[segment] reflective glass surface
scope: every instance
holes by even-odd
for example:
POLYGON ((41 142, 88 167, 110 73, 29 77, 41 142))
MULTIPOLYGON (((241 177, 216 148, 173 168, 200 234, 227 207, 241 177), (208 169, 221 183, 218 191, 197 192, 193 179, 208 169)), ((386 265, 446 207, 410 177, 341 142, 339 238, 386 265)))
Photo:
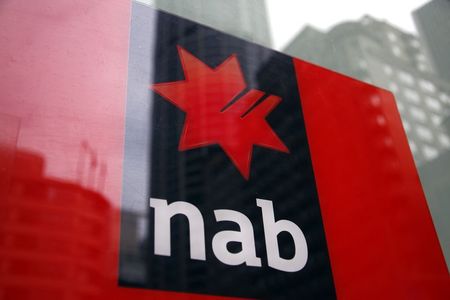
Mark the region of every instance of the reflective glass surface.
POLYGON ((337 4, 328 2, 233 0, 40 1, 1 1, 0 7, 0 299, 213 299, 236 298, 288 299, 443 299, 450 297, 448 267, 450 260, 450 62, 449 58, 450 4, 448 0, 366 3, 347 1, 337 4))

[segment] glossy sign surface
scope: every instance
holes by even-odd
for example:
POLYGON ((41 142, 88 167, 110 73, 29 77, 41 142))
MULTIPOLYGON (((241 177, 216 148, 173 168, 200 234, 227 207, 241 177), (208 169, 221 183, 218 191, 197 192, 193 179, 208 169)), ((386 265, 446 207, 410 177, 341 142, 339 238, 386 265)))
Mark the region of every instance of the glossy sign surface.
MULTIPOLYGON (((151 138, 142 139, 138 133, 149 129, 155 136, 170 130, 180 133, 184 113, 161 97, 158 102, 178 115, 177 127, 166 119, 167 128, 154 127, 148 118, 139 118, 143 111, 154 112, 156 97, 142 106, 128 108, 128 99, 133 95, 152 93, 148 85, 184 79, 178 64, 169 65, 180 70, 179 78, 130 78, 126 70, 149 67, 155 75, 155 62, 128 58, 130 46, 130 21, 147 28, 147 36, 156 37, 159 25, 144 19, 130 18, 131 3, 127 1, 98 2, 88 1, 41 1, 34 3, 19 1, 3 1, 0 7, 0 36, 1 88, 0 111, 0 299, 216 299, 223 297, 125 286, 119 283, 119 245, 125 250, 119 239, 120 226, 127 222, 138 229, 134 233, 121 231, 121 236, 134 245, 140 240, 151 224, 145 221, 148 205, 142 208, 137 201, 121 202, 121 197, 127 193, 138 195, 149 192, 145 184, 151 180, 153 186, 170 192, 169 186, 186 187, 187 179, 209 180, 223 173, 213 168, 224 168, 242 180, 246 180, 219 147, 204 151, 222 155, 208 174, 197 177, 182 172, 177 183, 172 182, 166 187, 157 183, 167 179, 167 174, 159 172, 125 173, 123 166, 148 164, 154 153, 147 152, 151 138), (143 90, 127 90, 127 82, 141 81, 143 90), (130 135, 125 136, 130 117, 137 119, 130 135), (127 142, 135 145, 134 152, 125 155, 123 150, 127 142), (144 213, 144 219, 125 214, 124 210, 144 213)), ((297 108, 282 114, 282 118, 296 117, 301 107, 320 210, 335 292, 338 299, 445 299, 449 297, 449 278, 393 98, 388 92, 298 60, 291 60, 289 80, 295 81, 297 108)), ((268 165, 267 174, 277 167, 272 157, 279 159, 287 154, 279 151, 257 148, 249 170, 257 173, 258 157, 268 165)), ((229 44, 214 43, 217 57, 211 66, 217 66, 236 50, 229 52, 229 44)), ((139 45, 143 56, 156 55, 158 40, 152 39, 149 45, 139 45)), ((305 133, 280 134, 285 129, 275 128, 282 141, 287 144, 305 133)), ((203 60, 202 54, 212 50, 206 44, 198 43, 195 55, 203 60)), ((242 66, 255 67, 262 63, 255 61, 238 60, 242 66)), ((139 277, 143 265, 137 263, 130 276, 139 277)), ((170 145, 172 153, 178 153, 178 135, 170 145)), ((194 156, 185 151, 186 158, 210 162, 194 156)), ((278 174, 278 180, 283 181, 294 175, 278 174)), ((286 76, 278 70, 267 77, 286 76)), ((136 248, 130 247, 131 259, 137 256, 136 248)), ((168 62, 157 55, 155 59, 160 65, 168 62)), ((268 118, 275 118, 282 101, 268 118)), ((171 51, 173 58, 178 56, 176 45, 171 51)), ((234 281, 233 276, 214 279, 234 281)), ((160 168, 166 168, 165 160, 159 160, 160 168)), ((267 86, 262 92, 273 94, 267 86)), ((186 29, 185 36, 196 34, 186 29)), ((257 179, 257 175, 250 174, 250 180, 257 179)), ((250 209, 258 208, 253 201, 250 209)), ((260 181, 258 185, 270 185, 260 181)))
POLYGON ((140 5, 134 5, 132 15, 128 89, 125 142, 124 179, 131 184, 123 186, 122 213, 128 220, 122 224, 119 279, 122 286, 234 297, 261 298, 311 298, 336 299, 315 182, 292 58, 183 19, 140 5), (140 217, 147 228, 133 241, 129 237, 136 229, 140 217), (149 26, 143 22, 157 25, 153 37, 147 34, 149 26), (174 208, 168 214, 165 201, 174 208), (154 53, 145 48, 153 42, 154 53), (135 184, 144 187, 140 192, 135 189, 135 184), (144 146, 135 141, 146 141, 144 146))

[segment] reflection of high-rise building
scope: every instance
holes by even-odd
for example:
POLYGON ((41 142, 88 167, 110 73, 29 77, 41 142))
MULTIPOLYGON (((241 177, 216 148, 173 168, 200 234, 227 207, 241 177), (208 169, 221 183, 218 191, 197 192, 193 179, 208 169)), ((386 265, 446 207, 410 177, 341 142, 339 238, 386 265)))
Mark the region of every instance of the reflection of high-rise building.
POLYGON ((225 1, 221 0, 194 0, 188 1, 166 0, 156 0, 154 3, 155 7, 216 29, 241 38, 266 46, 271 46, 271 40, 265 1, 257 0, 229 0, 225 1))
POLYGON ((450 192, 449 184, 450 180, 449 165, 450 167, 450 151, 447 151, 432 161, 425 163, 419 169, 421 180, 428 202, 429 207, 433 215, 433 219, 435 227, 439 235, 444 254, 447 260, 447 265, 450 266, 450 221, 448 217, 450 213, 450 202, 448 201, 450 192))
POLYGON ((450 85, 447 81, 443 80, 433 72, 419 40, 416 36, 405 32, 385 22, 366 16, 355 22, 347 22, 337 25, 327 32, 323 32, 308 26, 287 46, 285 52, 328 68, 376 85, 389 89, 395 94, 397 103, 416 163, 420 164, 433 159, 450 147, 450 138, 441 124, 450 111, 450 85))
POLYGON ((145 264, 141 263, 144 258, 145 245, 142 241, 146 232, 146 228, 144 228, 145 224, 145 214, 141 214, 137 212, 123 210, 121 214, 121 222, 126 234, 122 235, 121 238, 120 254, 121 270, 122 276, 131 282, 136 282, 140 283, 144 281, 146 276, 145 264))
MULTIPOLYGON (((104 291, 106 279, 114 274, 113 263, 114 257, 108 251, 112 246, 111 224, 112 208, 108 201, 98 193, 84 188, 79 185, 50 178, 43 176, 44 166, 44 158, 38 155, 16 150, 7 193, 1 197, 0 208, 0 299, 83 299, 96 297, 104 291)), ((0 157, 6 154, 0 151, 0 157)))
POLYGON ((434 71, 445 80, 450 81, 450 61, 449 57, 450 49, 450 0, 433 0, 418 9, 413 13, 414 19, 426 52, 432 65, 434 71))

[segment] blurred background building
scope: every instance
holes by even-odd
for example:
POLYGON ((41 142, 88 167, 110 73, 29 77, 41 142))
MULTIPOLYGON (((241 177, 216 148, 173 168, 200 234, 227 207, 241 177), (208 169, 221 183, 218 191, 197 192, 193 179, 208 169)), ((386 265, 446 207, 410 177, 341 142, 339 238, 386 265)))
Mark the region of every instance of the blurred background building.
POLYGON ((450 51, 450 0, 433 0, 413 12, 415 23, 424 47, 434 71, 442 78, 448 82, 450 82, 450 61, 449 57, 450 51))
POLYGON ((284 52, 369 83, 388 89, 395 94, 398 106, 409 141, 411 150, 418 166, 433 159, 450 148, 450 139, 442 125, 445 118, 450 114, 450 83, 442 78, 434 72, 422 46, 422 42, 417 36, 404 32, 384 21, 377 20, 369 16, 365 16, 356 22, 344 22, 334 27, 327 32, 320 31, 311 26, 307 26, 300 33, 286 48, 284 52))
POLYGON ((168 12, 211 27, 227 33, 268 47, 272 44, 265 1, 255 0, 249 0, 245 1, 237 0, 192 0, 188 1, 166 0, 155 0, 153 1, 145 0, 138 1, 152 4, 157 8, 168 12))

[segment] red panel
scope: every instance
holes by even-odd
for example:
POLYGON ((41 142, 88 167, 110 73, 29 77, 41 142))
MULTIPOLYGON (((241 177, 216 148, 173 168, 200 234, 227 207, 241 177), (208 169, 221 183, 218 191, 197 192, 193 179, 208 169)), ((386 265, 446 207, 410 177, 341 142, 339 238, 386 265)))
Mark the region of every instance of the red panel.
POLYGON ((319 196, 338 299, 450 299, 450 285, 448 272, 409 147, 392 93, 299 60, 294 60, 319 196))

